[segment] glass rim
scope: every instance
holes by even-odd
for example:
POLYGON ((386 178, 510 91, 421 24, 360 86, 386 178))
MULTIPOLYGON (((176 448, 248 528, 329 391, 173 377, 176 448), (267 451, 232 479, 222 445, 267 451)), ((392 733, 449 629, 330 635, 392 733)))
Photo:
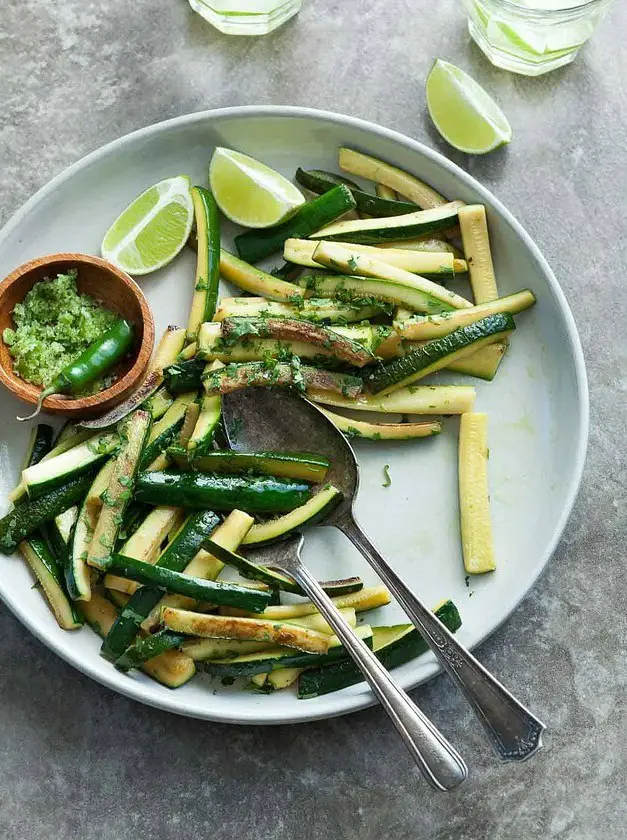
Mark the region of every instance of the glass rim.
POLYGON ((530 6, 523 6, 513 0, 484 0, 488 5, 492 4, 496 5, 523 16, 527 15, 531 17, 551 17, 576 16, 593 8, 611 4, 611 0, 588 0, 577 5, 569 5, 559 9, 548 9, 530 6))

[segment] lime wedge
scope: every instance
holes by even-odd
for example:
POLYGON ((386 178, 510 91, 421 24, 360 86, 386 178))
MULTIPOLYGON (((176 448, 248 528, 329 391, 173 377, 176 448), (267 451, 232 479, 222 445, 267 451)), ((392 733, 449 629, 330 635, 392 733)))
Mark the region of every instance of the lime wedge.
POLYGON ((190 192, 190 179, 186 176, 175 176, 161 181, 146 190, 131 203, 115 220, 105 235, 101 247, 102 256, 133 276, 148 274, 166 265, 179 253, 186 243, 190 234, 194 217, 193 205, 190 192))
POLYGON ((487 153, 512 140, 512 131, 505 115, 483 88, 461 69, 437 58, 426 81, 426 97, 428 109, 433 123, 445 140, 460 151, 475 154, 487 153))
POLYGON ((210 187, 216 201, 221 210, 231 221, 249 228, 266 228, 280 223, 290 217, 305 201, 300 191, 282 175, 251 157, 233 150, 217 147, 212 157, 209 172, 210 187))

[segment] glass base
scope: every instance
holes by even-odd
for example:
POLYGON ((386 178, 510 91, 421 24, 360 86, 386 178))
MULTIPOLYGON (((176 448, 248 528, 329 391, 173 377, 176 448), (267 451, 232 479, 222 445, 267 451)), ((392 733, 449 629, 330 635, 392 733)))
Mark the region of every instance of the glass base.
POLYGON ((537 56, 526 58, 522 52, 515 54, 495 46, 486 38, 486 32, 477 26, 472 19, 468 19, 468 27, 470 35, 492 64, 498 67, 518 74, 530 76, 538 76, 568 64, 572 62, 579 51, 579 46, 573 49, 561 50, 541 58, 537 56))
POLYGON ((276 2, 243 0, 236 2, 232 0, 189 0, 190 7, 221 32, 227 34, 254 36, 268 34, 298 13, 301 7, 302 0, 276 0, 276 2), (233 7, 238 10, 233 10, 227 7, 233 7))

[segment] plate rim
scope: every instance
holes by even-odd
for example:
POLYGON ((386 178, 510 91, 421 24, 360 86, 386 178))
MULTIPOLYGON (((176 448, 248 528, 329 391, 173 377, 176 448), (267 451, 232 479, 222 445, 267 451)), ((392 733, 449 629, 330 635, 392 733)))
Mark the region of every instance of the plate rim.
MULTIPOLYGON (((163 120, 125 134, 88 153, 61 171, 41 187, 11 216, 0 230, 0 248, 36 204, 80 171, 128 145, 170 129, 222 118, 273 117, 314 119, 340 125, 349 125, 401 145, 433 162, 466 184, 497 210, 501 217, 518 235, 538 265, 564 317, 567 335, 572 351, 580 421, 576 427, 577 445, 571 476, 560 515, 556 522, 536 573, 514 603, 511 610, 470 645, 471 649, 478 647, 508 620, 527 596, 545 570, 562 537, 580 488, 587 451, 589 431, 589 397, 585 359, 575 321, 564 293, 548 262, 526 229, 493 193, 467 172, 443 154, 404 134, 364 119, 322 109, 285 105, 245 105, 202 110, 163 120)), ((128 678, 118 683, 115 670, 109 675, 98 671, 96 667, 65 650, 32 622, 28 613, 4 594, 4 587, 0 578, 0 596, 4 604, 35 637, 65 661, 95 681, 127 697, 158 709, 189 717, 215 722, 246 725, 274 725, 309 722, 349 714, 374 705, 378 702, 369 689, 358 695, 342 697, 338 708, 317 710, 303 701, 302 713, 255 719, 256 704, 251 703, 250 714, 239 714, 238 719, 176 699, 176 692, 154 695, 143 683, 128 678)), ((420 678, 410 673, 398 679, 403 688, 409 690, 433 678, 442 670, 434 658, 420 678)))

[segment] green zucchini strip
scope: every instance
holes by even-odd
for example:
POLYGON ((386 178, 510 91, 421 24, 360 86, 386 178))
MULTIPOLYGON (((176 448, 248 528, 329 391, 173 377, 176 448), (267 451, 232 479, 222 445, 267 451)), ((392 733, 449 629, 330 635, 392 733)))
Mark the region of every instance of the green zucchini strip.
POLYGON ((314 402, 341 408, 384 413, 430 415, 441 415, 460 414, 472 410, 476 396, 476 389, 472 386, 446 385, 421 385, 402 388, 385 395, 363 394, 354 398, 341 396, 325 391, 307 390, 307 396, 314 402))
POLYGON ((79 628, 83 623, 82 618, 67 594, 63 577, 63 570, 44 539, 38 536, 32 536, 20 543, 19 548, 21 554, 33 572, 42 589, 57 622, 62 629, 71 630, 79 628))
POLYGON ((109 460, 103 465, 95 476, 81 502, 69 545, 68 552, 68 561, 65 568, 65 578, 68 591, 70 596, 73 600, 88 601, 91 595, 92 572, 87 563, 88 555, 103 504, 101 496, 109 485, 112 473, 114 462, 109 460))
POLYGON ((319 230, 308 237, 314 239, 326 239, 341 242, 353 242, 358 244, 375 245, 387 242, 414 238, 439 231, 450 229, 458 223, 458 210, 463 206, 463 202, 456 201, 428 210, 423 210, 405 215, 385 218, 362 219, 337 222, 319 230))
POLYGON ((210 475, 198 472, 182 473, 171 470, 140 473, 136 483, 135 500, 151 504, 173 503, 189 509, 231 510, 237 508, 252 513, 284 513, 301 505, 310 497, 311 487, 301 481, 267 476, 210 475))
MULTIPOLYGON (((382 585, 370 587, 365 587, 360 590, 333 597, 332 601, 338 609, 354 608, 356 612, 363 612, 390 604, 391 597, 388 589, 382 585)), ((283 621, 290 619, 296 619, 313 614, 318 613, 317 607, 310 601, 303 601, 293 604, 272 605, 266 608, 258 617, 263 619, 283 621)), ((226 612, 222 609, 221 614, 226 612)))
POLYGON ((289 346, 289 341, 301 342, 326 351, 339 361, 358 367, 362 367, 374 361, 373 356, 358 343, 347 338, 338 331, 331 328, 320 326, 304 320, 282 318, 227 318, 222 321, 221 332, 223 343, 227 346, 232 343, 238 344, 242 339, 258 338, 278 340, 282 346, 289 346))
MULTIPOLYGON (((377 217, 384 217, 409 213, 416 209, 414 204, 397 200, 395 194, 383 196, 370 194, 362 190, 356 185, 347 185, 355 200, 357 210, 361 213, 377 217)), ((338 183, 339 176, 319 170, 304 170, 300 168, 296 171, 295 177, 296 181, 309 190, 317 194, 322 194, 338 183)))
MULTIPOLYGON (((93 437, 95 433, 84 430, 75 430, 71 435, 69 431, 61 438, 61 434, 53 447, 37 461, 32 463, 39 463, 47 461, 83 443, 93 437)), ((21 477, 17 486, 7 495, 10 502, 17 503, 27 495, 27 487, 21 477)), ((31 465, 25 463, 22 470, 31 465)))
POLYGON ((176 632, 194 636, 241 639, 267 642, 269 645, 276 644, 314 653, 325 653, 329 650, 330 638, 327 634, 290 624, 260 619, 210 615, 164 607, 161 614, 161 621, 164 626, 176 632))
POLYGON ((462 549, 465 569, 468 574, 479 574, 492 571, 496 568, 491 525, 488 477, 487 413, 466 413, 461 416, 459 438, 459 494, 462 549))
MULTIPOLYGON (((307 652, 292 650, 284 646, 272 646, 260 651, 231 657, 227 659, 205 662, 203 669, 216 676, 231 677, 250 676, 261 673, 269 673, 287 668, 319 666, 327 666, 334 662, 341 661, 348 657, 348 653, 336 636, 327 636, 329 643, 327 652, 307 652)), ((355 628, 355 634, 371 648, 373 641, 373 631, 369 625, 361 625, 355 628)))
POLYGON ((347 303, 352 302, 357 305, 369 305, 375 302, 405 307, 413 312, 424 313, 437 313, 454 309, 427 293, 415 283, 399 282, 378 278, 370 278, 347 275, 311 275, 300 278, 299 283, 311 293, 319 297, 332 297, 347 303))
POLYGON ((340 272, 376 279, 382 279, 408 286, 422 292, 430 300, 433 311, 440 307, 440 312, 471 307, 472 303, 464 298, 425 278, 380 260, 353 250, 350 244, 338 244, 331 242, 321 242, 313 255, 316 262, 340 272))
POLYGON ((126 419, 120 432, 120 437, 123 442, 115 460, 109 484, 102 497, 103 504, 88 552, 87 561, 88 565, 100 569, 104 569, 111 554, 114 551, 125 512, 132 497, 142 451, 149 434, 152 421, 151 415, 147 412, 138 410, 126 419))
MULTIPOLYGON (((373 651, 386 670, 390 670, 414 659, 427 651, 428 645, 411 623, 389 627, 373 627, 373 651)), ((300 676, 298 693, 299 699, 307 699, 338 690, 363 681, 363 676, 350 659, 347 658, 341 662, 332 663, 327 667, 318 667, 304 671, 300 676)), ((456 632, 461 625, 461 618, 455 605, 449 599, 433 611, 450 632, 456 632)))
MULTIPOLYGON (((203 472, 216 473, 245 473, 250 471, 260 474, 266 474, 318 483, 324 481, 327 472, 331 465, 327 458, 310 453, 288 452, 242 452, 231 450, 213 450, 194 460, 193 469, 203 472)), ((168 450, 169 456, 182 471, 190 471, 192 467, 187 458, 187 451, 179 445, 168 450)))
MULTIPOLYGON (((330 347, 325 348, 302 340, 282 340, 266 338, 244 338, 240 341, 226 342, 222 335, 221 323, 206 323, 201 326, 199 337, 199 357, 211 361, 217 360, 225 364, 232 363, 244 363, 265 360, 284 360, 294 356, 308 360, 314 364, 337 366, 341 363, 330 347)), ((368 354, 368 361, 374 361, 373 357, 368 354)), ((362 355, 366 352, 361 350, 362 355)))
POLYGON ((165 369, 164 374, 165 381, 169 392, 176 395, 195 390, 200 386, 201 378, 205 365, 204 360, 195 358, 187 360, 181 360, 165 369))
POLYGON ((211 193, 202 187, 196 186, 190 190, 194 208, 197 236, 197 263, 195 284, 186 336, 188 342, 194 342, 201 324, 213 318, 218 298, 220 274, 220 225, 217 205, 211 193))
POLYGON ((16 550, 20 542, 36 532, 43 525, 52 520, 58 515, 74 505, 84 496, 92 480, 92 475, 88 473, 72 479, 37 499, 27 501, 8 512, 0 521, 0 553, 11 554, 16 550))
POLYGON ((383 185, 408 198, 424 209, 431 209, 446 203, 446 199, 426 183, 397 167, 373 157, 349 148, 343 147, 339 151, 339 164, 342 170, 351 174, 368 179, 383 185))
POLYGON ((185 636, 172 633, 166 629, 157 633, 138 637, 115 661, 115 667, 123 672, 142 667, 144 663, 164 654, 179 649, 185 640, 185 636))
POLYGON ((446 369, 451 371, 477 377, 489 381, 493 379, 507 349, 507 340, 501 341, 486 345, 470 355, 455 360, 448 365, 446 369))
MULTIPOLYGON (((222 409, 222 403, 221 396, 205 394, 201 403, 199 414, 187 444, 187 452, 188 460, 195 463, 201 456, 209 455, 212 449, 215 433, 221 419, 222 409)), ((208 375, 222 368, 223 364, 217 360, 206 365, 204 373, 208 375)))
MULTIPOLYGON (((456 259, 450 251, 435 252, 431 251, 421 251, 385 248, 351 243, 346 243, 346 247, 350 249, 352 253, 369 257, 416 274, 432 274, 450 276, 467 271, 467 265, 464 260, 456 259)), ((323 244, 331 244, 326 240, 288 240, 285 244, 284 256, 291 261, 310 268, 316 268, 319 264, 313 257, 319 242, 323 244)))
POLYGON ((500 313, 509 313, 513 315, 530 308, 536 301, 534 294, 526 289, 519 292, 489 302, 453 312, 423 316, 413 316, 401 322, 395 322, 395 329, 403 338, 411 341, 418 340, 429 340, 447 335, 457 328, 468 325, 489 315, 500 313))
POLYGON ((356 207, 356 203, 349 188, 344 183, 336 186, 317 198, 302 205, 290 219, 275 227, 261 230, 255 229, 247 231, 235 237, 235 243, 240 258, 251 263, 257 262, 281 249, 286 239, 295 237, 305 238, 322 228, 356 207))
MULTIPOLYGON (((239 585, 196 578, 160 565, 155 565, 120 555, 113 555, 108 566, 113 574, 131 579, 146 586, 160 590, 159 595, 167 592, 179 594, 198 600, 246 610, 250 612, 261 612, 270 602, 270 594, 265 590, 246 588, 239 585)), ((158 599, 156 598, 150 609, 158 599)))
POLYGON ((440 421, 427 421, 415 423, 377 423, 358 420, 341 415, 324 408, 320 410, 349 438, 357 438, 373 440, 407 440, 433 436, 441 432, 442 425, 440 421))
MULTIPOLYGON (((181 644, 181 649, 196 661, 210 660, 214 661, 262 651, 268 648, 267 642, 232 639, 204 638, 188 638, 181 644)), ((332 636, 334 631, 319 612, 295 619, 286 619, 283 623, 296 625, 332 636)), ((356 613, 353 607, 339 610, 343 617, 352 627, 356 627, 356 613)))
POLYGON ((409 353, 382 366, 368 377, 368 384, 373 393, 385 394, 411 383, 447 366, 451 362, 468 355, 486 345, 503 338, 515 329, 513 318, 509 313, 500 313, 486 317, 467 326, 461 327, 443 338, 435 339, 409 353))
MULTIPOLYGON (((388 311, 389 307, 375 303, 368 306, 353 305, 328 298, 317 299, 313 298, 304 300, 300 306, 268 300, 260 297, 238 298, 221 298, 213 320, 219 322, 229 317, 252 317, 295 318, 316 323, 320 322, 342 324, 367 320, 388 311)), ((309 243, 315 248, 317 243, 309 243)))
POLYGON ((174 402, 174 398, 165 387, 161 386, 158 390, 142 403, 142 408, 150 413, 155 422, 162 417, 174 402))
POLYGON ((183 424, 187 407, 195 400, 197 395, 195 389, 179 395, 165 413, 152 427, 146 443, 141 454, 140 463, 140 469, 144 470, 150 466, 154 460, 170 446, 177 438, 183 424))
POLYGON ((248 387, 294 386, 300 390, 305 389, 306 394, 317 393, 345 396, 349 398, 358 396, 363 390, 363 382, 360 378, 347 374, 340 374, 313 367, 285 363, 264 361, 239 364, 230 364, 218 371, 213 372, 205 378, 203 384, 207 394, 228 393, 248 387))
POLYGON ((293 531, 305 526, 312 525, 320 521, 338 504, 342 497, 341 491, 330 484, 324 487, 302 506, 280 517, 268 520, 267 522, 255 524, 251 527, 243 541, 243 545, 264 545, 283 538, 293 531))
POLYGON ((22 472, 22 478, 30 498, 36 498, 86 472, 91 472, 97 465, 110 456, 119 445, 119 436, 115 433, 109 433, 86 441, 63 453, 29 467, 22 472))

